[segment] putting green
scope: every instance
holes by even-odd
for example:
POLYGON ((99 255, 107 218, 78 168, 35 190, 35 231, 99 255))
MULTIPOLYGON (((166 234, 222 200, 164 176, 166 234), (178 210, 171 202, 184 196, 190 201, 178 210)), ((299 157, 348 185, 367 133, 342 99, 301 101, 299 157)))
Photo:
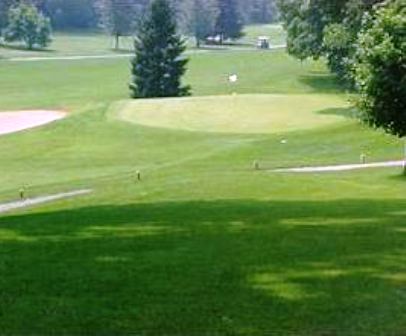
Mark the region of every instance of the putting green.
POLYGON ((131 100, 122 101, 114 107, 116 117, 122 120, 147 126, 192 131, 228 133, 275 133, 307 129, 334 124, 346 120, 337 113, 337 109, 348 108, 348 104, 343 97, 336 95, 322 95, 308 94, 306 95, 249 95, 217 96, 159 99, 131 100))

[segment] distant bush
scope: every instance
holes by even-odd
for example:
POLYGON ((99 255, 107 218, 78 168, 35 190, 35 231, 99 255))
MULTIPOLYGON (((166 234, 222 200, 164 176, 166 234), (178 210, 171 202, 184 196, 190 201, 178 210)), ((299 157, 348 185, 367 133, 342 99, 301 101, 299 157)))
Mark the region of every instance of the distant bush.
POLYGON ((10 9, 8 15, 8 25, 5 30, 4 37, 6 42, 23 42, 26 46, 30 50, 37 46, 42 48, 47 46, 51 41, 51 27, 50 20, 39 12, 36 7, 28 4, 21 4, 10 9))

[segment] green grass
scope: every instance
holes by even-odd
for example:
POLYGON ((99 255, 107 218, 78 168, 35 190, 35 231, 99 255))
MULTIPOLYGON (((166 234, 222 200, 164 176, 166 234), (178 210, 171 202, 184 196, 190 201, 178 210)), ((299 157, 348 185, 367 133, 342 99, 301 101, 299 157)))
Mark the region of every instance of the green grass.
POLYGON ((341 97, 329 95, 271 95, 245 94, 247 95, 213 96, 186 98, 139 100, 129 100, 120 102, 111 113, 119 119, 146 126, 185 130, 192 131, 226 133, 245 133, 249 134, 264 133, 281 133, 313 128, 339 123, 344 118, 327 112, 350 107, 341 97))
MULTIPOLYGON (((128 62, 124 60, 99 60, 74 62, 0 63, 0 110, 27 108, 65 108, 73 113, 69 118, 41 128, 0 138, 0 201, 16 199, 19 186, 27 183, 29 197, 85 187, 95 189, 91 195, 0 215, 0 335, 15 335, 262 335, 266 334, 310 336, 333 335, 402 335, 406 329, 405 180, 398 169, 373 169, 365 171, 304 175, 271 173, 267 169, 290 166, 358 162, 360 153, 367 153, 369 160, 399 159, 402 154, 402 145, 398 139, 367 128, 352 119, 341 120, 349 110, 336 105, 338 101, 347 99, 320 63, 299 63, 280 52, 194 54, 186 81, 193 85, 195 95, 227 95, 237 91, 238 106, 254 104, 253 115, 265 114, 261 101, 250 95, 245 103, 242 94, 290 94, 295 109, 309 104, 312 97, 320 97, 326 114, 308 114, 316 128, 265 134, 209 133, 143 126, 111 118, 111 110, 128 95, 128 62), (239 73, 240 82, 231 88, 227 83, 227 73, 239 73), (252 171, 253 160, 259 160, 264 170, 252 171), (135 170, 141 170, 143 182, 135 182, 135 170), (319 125, 325 116, 332 119, 332 124, 319 125)), ((282 119, 295 112, 286 108, 286 101, 271 108, 274 114, 282 119)), ((230 127, 240 127, 227 112, 230 127)), ((197 111, 205 99, 195 97, 197 111)), ((214 113, 225 106, 211 104, 214 113)), ((307 119, 298 111, 297 120, 307 119)))
MULTIPOLYGON (((88 106, 93 103, 107 103, 120 99, 129 98, 128 82, 130 81, 129 60, 125 59, 103 60, 57 61, 17 63, 4 61, 0 63, 1 80, 0 85, 0 110, 10 109, 40 107, 57 108, 73 110, 88 106), (50 83, 49 74, 56 74, 50 83)), ((254 93, 340 93, 340 89, 334 80, 333 76, 327 74, 324 66, 318 63, 312 62, 301 64, 296 61, 281 51, 275 52, 252 52, 214 53, 200 54, 191 56, 190 69, 186 76, 186 81, 192 85, 194 95, 220 95, 235 92, 239 94, 254 93), (228 76, 236 72, 239 76, 239 82, 233 86, 228 83, 228 76)))
POLYGON ((29 57, 50 57, 65 56, 88 55, 100 55, 113 54, 119 52, 129 52, 133 46, 129 38, 122 38, 121 42, 120 50, 117 51, 113 49, 113 41, 111 37, 102 33, 87 33, 81 32, 71 33, 55 32, 52 37, 53 40, 49 47, 43 50, 34 50, 30 51, 25 49, 24 46, 19 43, 0 46, 0 58, 29 57))

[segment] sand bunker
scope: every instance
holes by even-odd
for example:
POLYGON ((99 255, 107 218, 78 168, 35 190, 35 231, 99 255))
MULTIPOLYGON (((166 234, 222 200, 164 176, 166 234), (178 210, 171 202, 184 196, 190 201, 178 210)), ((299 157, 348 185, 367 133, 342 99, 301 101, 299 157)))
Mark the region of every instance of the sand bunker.
POLYGON ((30 111, 3 112, 0 112, 0 135, 12 133, 36 127, 61 119, 67 116, 65 112, 58 111, 36 110, 30 111))

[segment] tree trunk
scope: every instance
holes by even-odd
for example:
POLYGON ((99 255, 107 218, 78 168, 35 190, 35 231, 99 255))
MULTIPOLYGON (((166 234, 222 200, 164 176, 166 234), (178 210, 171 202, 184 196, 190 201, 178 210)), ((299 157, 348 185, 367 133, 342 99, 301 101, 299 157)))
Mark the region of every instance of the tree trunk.
POLYGON ((115 34, 115 45, 114 49, 117 50, 119 49, 119 42, 120 36, 119 34, 115 34))

